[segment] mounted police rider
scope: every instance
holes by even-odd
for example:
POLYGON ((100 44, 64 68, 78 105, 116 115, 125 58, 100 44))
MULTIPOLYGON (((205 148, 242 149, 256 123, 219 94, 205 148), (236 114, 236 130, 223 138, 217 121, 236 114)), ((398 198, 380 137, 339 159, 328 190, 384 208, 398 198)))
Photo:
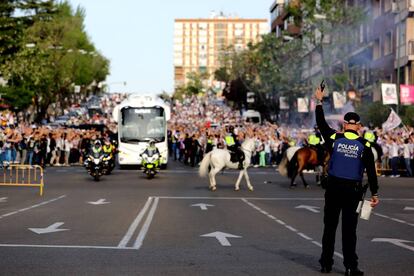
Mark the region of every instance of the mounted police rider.
POLYGON ((317 105, 315 110, 316 120, 319 128, 327 146, 332 151, 329 166, 325 197, 324 218, 324 229, 322 241, 322 252, 320 260, 321 268, 321 273, 328 273, 332 270, 335 239, 336 231, 341 211, 342 211, 342 232, 343 262, 346 269, 345 275, 364 275, 363 271, 359 270, 358 265, 358 258, 356 252, 356 243, 357 239, 356 232, 358 217, 357 209, 359 202, 365 194, 365 187, 361 184, 365 169, 368 177, 368 182, 371 193, 371 206, 374 207, 379 203, 378 196, 378 183, 375 169, 375 165, 370 142, 359 136, 358 131, 361 127, 359 115, 353 112, 349 112, 344 116, 343 133, 338 133, 333 129, 330 128, 325 119, 322 104, 323 96, 323 86, 315 91, 315 97, 317 101, 317 105))
POLYGON ((323 160, 324 154, 324 149, 322 145, 322 137, 318 129, 318 127, 316 124, 314 127, 314 132, 309 135, 308 138, 308 144, 310 147, 315 149, 317 153, 317 156, 318 164, 321 164, 325 161, 323 160))
POLYGON ((241 170, 243 169, 243 162, 245 158, 244 153, 240 148, 241 146, 234 131, 234 127, 233 126, 229 126, 227 135, 225 137, 225 142, 228 150, 234 154, 238 158, 235 161, 239 163, 238 165, 238 169, 241 170))
POLYGON ((376 161, 380 162, 383 154, 382 147, 375 141, 377 141, 377 137, 374 131, 368 130, 364 132, 364 139, 365 139, 370 142, 372 148, 374 148, 377 154, 377 158, 376 161))

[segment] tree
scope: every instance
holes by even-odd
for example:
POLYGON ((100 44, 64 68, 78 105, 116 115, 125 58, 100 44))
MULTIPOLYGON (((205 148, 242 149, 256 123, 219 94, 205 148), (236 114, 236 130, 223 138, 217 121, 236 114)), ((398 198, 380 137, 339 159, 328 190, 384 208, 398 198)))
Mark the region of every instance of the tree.
POLYGON ((177 87, 176 88, 174 92, 173 97, 174 99, 178 99, 180 100, 188 96, 197 95, 202 94, 206 92, 208 88, 204 82, 209 78, 208 74, 204 72, 191 72, 187 74, 187 77, 188 81, 185 85, 177 87))
POLYGON ((301 84, 301 57, 303 54, 303 46, 301 40, 294 40, 287 43, 281 38, 275 37, 273 33, 262 36, 261 41, 255 44, 249 44, 246 50, 239 52, 235 51, 231 46, 226 49, 220 60, 222 67, 215 72, 215 79, 221 81, 226 79, 228 75, 231 81, 231 86, 229 83, 225 89, 224 94, 228 100, 234 101, 238 103, 245 101, 247 91, 253 91, 256 95, 257 101, 256 105, 265 117, 269 117, 270 113, 278 112, 275 101, 270 99, 278 99, 279 96, 286 95, 292 100, 306 91, 301 84))
MULTIPOLYGON (((23 46, 19 51, 14 54, 13 58, 4 63, 0 68, 3 75, 8 81, 9 91, 26 91, 26 95, 34 95, 32 100, 37 112, 37 121, 43 119, 50 104, 58 101, 64 104, 69 104, 71 98, 74 93, 73 84, 81 85, 84 92, 87 86, 104 81, 109 72, 109 61, 98 52, 90 41, 84 29, 84 11, 79 8, 74 12, 68 2, 55 3, 53 15, 46 20, 37 20, 28 28, 24 31, 23 46)), ((13 100, 12 96, 5 96, 6 99, 13 100)))
POLYGON ((358 114, 363 114, 363 116, 361 116, 362 122, 365 126, 371 124, 375 126, 381 127, 382 123, 384 123, 388 117, 388 116, 390 112, 390 108, 388 106, 384 105, 380 102, 375 102, 368 104, 364 105, 360 105, 357 109, 358 114))
POLYGON ((0 3, 0 65, 10 59, 23 47, 24 34, 25 30, 34 24, 35 21, 46 20, 54 13, 54 0, 49 0, 45 1, 39 0, 2 0, 0 3))
POLYGON ((358 39, 358 27, 366 17, 363 10, 355 4, 351 5, 347 1, 339 0, 302 0, 299 5, 292 5, 288 6, 288 12, 293 15, 296 23, 301 26, 301 37, 304 41, 308 53, 318 53, 321 61, 321 73, 324 78, 332 89, 346 90, 349 86, 353 86, 350 82, 349 58, 352 46, 355 45, 358 39))

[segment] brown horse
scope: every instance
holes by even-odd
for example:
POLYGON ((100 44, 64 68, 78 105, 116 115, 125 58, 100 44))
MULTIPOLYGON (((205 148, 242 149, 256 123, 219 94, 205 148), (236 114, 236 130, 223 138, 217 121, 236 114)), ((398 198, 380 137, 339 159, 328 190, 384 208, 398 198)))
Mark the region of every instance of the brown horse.
POLYGON ((321 178, 321 173, 326 176, 327 170, 327 165, 330 157, 329 152, 325 150, 324 152, 322 168, 322 172, 319 170, 317 171, 319 164, 317 157, 317 150, 311 147, 304 147, 302 148, 290 148, 286 151, 278 169, 281 175, 288 176, 291 180, 290 187, 294 188, 296 185, 294 181, 297 175, 300 175, 301 178, 305 187, 308 188, 309 186, 305 180, 303 174, 303 170, 308 169, 314 169, 317 173, 316 179, 318 184, 320 184, 321 178), (289 160, 288 156, 292 154, 292 151, 295 152, 289 160))

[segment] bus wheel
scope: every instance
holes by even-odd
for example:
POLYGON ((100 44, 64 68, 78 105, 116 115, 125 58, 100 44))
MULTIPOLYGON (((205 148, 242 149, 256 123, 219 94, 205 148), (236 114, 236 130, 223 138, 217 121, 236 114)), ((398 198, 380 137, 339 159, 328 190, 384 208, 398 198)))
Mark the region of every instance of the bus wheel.
POLYGON ((164 170, 167 169, 167 164, 161 164, 160 168, 164 170))

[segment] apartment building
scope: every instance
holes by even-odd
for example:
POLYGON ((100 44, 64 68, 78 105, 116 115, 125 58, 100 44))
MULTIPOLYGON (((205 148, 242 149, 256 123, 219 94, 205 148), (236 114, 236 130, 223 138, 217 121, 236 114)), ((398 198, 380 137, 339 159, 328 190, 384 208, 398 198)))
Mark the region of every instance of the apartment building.
MULTIPOLYGON (((323 47, 331 51, 335 51, 330 44, 339 36, 348 35, 350 40, 346 48, 346 56, 341 60, 330 60, 330 66, 329 70, 333 73, 343 71, 344 67, 349 71, 350 85, 358 91, 363 101, 381 100, 380 82, 390 82, 404 84, 414 84, 414 69, 413 65, 414 45, 414 0, 346 0, 348 5, 358 7, 363 13, 363 19, 358 27, 345 33, 339 32, 332 34, 323 47), (399 81, 396 80, 399 72, 399 81)), ((300 5, 300 0, 275 0, 270 9, 272 32, 277 36, 287 35, 293 37, 300 37, 301 30, 298 26, 294 26, 293 18, 286 10, 286 5, 300 5)), ((322 75, 322 59, 320 50, 312 49, 303 57, 303 66, 302 79, 310 81, 316 77, 322 75)), ((322 15, 319 20, 324 20, 322 15)))
POLYGON ((268 33, 269 28, 267 19, 245 19, 236 17, 224 16, 222 13, 217 15, 213 14, 210 18, 204 19, 176 19, 174 25, 174 78, 176 87, 188 83, 187 74, 191 72, 208 73, 210 77, 207 81, 209 86, 214 86, 214 71, 220 67, 220 56, 225 48, 229 46, 234 46, 236 50, 244 50, 249 42, 255 43, 259 41, 262 35, 268 33))

